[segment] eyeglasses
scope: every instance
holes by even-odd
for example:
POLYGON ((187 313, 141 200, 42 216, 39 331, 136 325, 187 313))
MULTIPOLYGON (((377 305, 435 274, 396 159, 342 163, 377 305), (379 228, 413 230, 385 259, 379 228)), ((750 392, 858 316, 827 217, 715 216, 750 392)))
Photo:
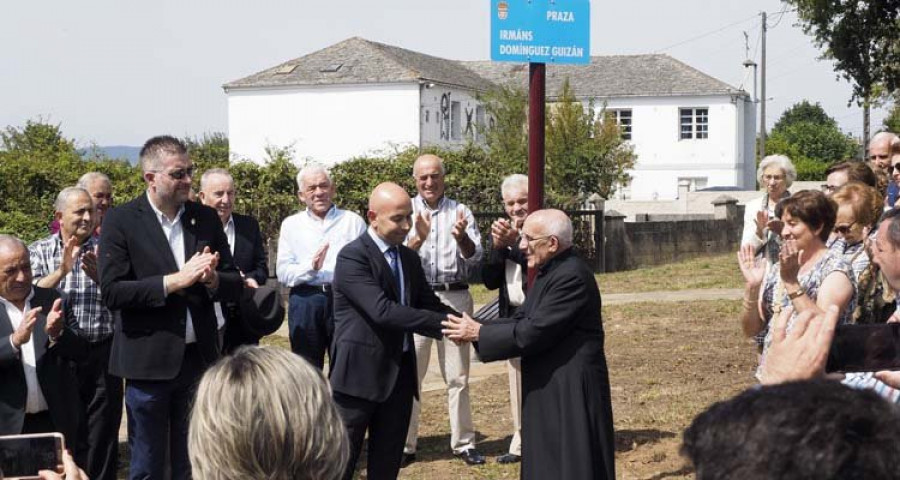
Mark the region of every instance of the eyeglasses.
POLYGON ((845 236, 851 231, 856 222, 854 222, 848 225, 838 225, 833 228, 834 232, 840 235, 845 236))
POLYGON ((552 235, 547 235, 540 237, 531 237, 525 234, 521 234, 518 239, 519 243, 523 240, 530 245, 532 243, 552 237, 552 235))
POLYGON ((891 168, 894 170, 892 171, 900 172, 900 163, 894 163, 891 168))
POLYGON ((784 180, 785 179, 785 175, 764 175, 763 178, 764 181, 774 181, 779 182, 784 180))
POLYGON ((153 171, 157 173, 162 173, 168 176, 174 180, 181 180, 187 177, 193 177, 194 171, 194 167, 192 166, 185 169, 178 169, 170 172, 158 171, 153 171))

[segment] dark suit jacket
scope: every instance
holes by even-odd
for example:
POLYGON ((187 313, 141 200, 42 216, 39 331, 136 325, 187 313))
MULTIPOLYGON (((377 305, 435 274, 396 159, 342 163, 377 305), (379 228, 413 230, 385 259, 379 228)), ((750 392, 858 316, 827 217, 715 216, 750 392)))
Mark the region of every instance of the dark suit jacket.
MULTIPOLYGON (((233 257, 236 267, 248 278, 253 278, 260 286, 265 285, 269 277, 267 259, 267 255, 259 225, 256 219, 250 216, 232 213, 235 231, 235 241, 233 257)), ((226 316, 226 327, 224 345, 225 351, 230 351, 240 345, 251 343, 258 343, 260 337, 246 329, 240 318, 240 312, 237 303, 228 302, 222 306, 226 316)))
MULTIPOLYGON (((406 305, 401 305, 390 267, 376 244, 367 232, 343 248, 337 258, 334 279, 334 313, 335 331, 330 379, 333 391, 375 402, 382 402, 387 399, 397 382, 405 336, 411 346, 413 332, 434 338, 441 338, 441 323, 452 310, 442 303, 427 284, 419 256, 406 246, 399 246, 407 300, 406 305)), ((414 363, 415 356, 409 355, 414 363)))
POLYGON ((516 312, 516 307, 512 307, 509 303, 509 294, 506 282, 506 261, 510 260, 518 264, 522 267, 523 283, 522 287, 524 292, 528 275, 527 266, 527 260, 516 245, 510 248, 498 249, 494 249, 490 243, 488 247, 490 253, 482 264, 481 275, 483 281, 486 288, 490 290, 499 289, 499 302, 498 309, 500 317, 510 317, 516 312))
POLYGON ((204 286, 198 283, 186 289, 166 295, 162 277, 179 270, 166 238, 145 193, 130 202, 109 211, 104 219, 99 254, 102 300, 110 310, 121 310, 121 315, 117 318, 110 358, 110 373, 124 378, 142 380, 166 380, 174 378, 179 372, 185 348, 184 338, 188 309, 191 314, 200 353, 207 364, 218 358, 217 324, 213 306, 213 300, 238 300, 243 285, 233 261, 221 222, 213 209, 194 202, 187 202, 181 220, 184 236, 185 261, 206 246, 220 255, 218 267, 219 285, 214 295, 204 286))
POLYGON ((522 480, 555 478, 576 479, 614 479, 614 456, 613 423, 607 366, 605 358, 600 295, 592 270, 569 249, 552 258, 538 269, 537 277, 524 303, 513 319, 502 319, 481 325, 477 347, 481 361, 492 361, 521 356, 523 409, 522 418, 523 457, 529 460, 522 465, 522 480))
MULTIPOLYGON (((46 289, 35 286, 31 307, 42 307, 33 331, 37 376, 52 419, 57 430, 63 433, 68 443, 74 446, 79 425, 83 418, 73 362, 82 359, 87 355, 88 341, 82 337, 77 322, 65 304, 66 324, 62 334, 52 346, 45 331, 47 314, 60 294, 55 289, 46 289)), ((27 391, 25 376, 19 352, 14 350, 8 339, 14 330, 4 308, 0 307, 0 435, 21 435, 24 421, 27 391)))
POLYGON ((268 281, 269 273, 265 245, 258 221, 251 216, 233 213, 232 217, 235 225, 235 241, 233 259, 236 267, 248 278, 253 278, 259 285, 263 285, 268 281))

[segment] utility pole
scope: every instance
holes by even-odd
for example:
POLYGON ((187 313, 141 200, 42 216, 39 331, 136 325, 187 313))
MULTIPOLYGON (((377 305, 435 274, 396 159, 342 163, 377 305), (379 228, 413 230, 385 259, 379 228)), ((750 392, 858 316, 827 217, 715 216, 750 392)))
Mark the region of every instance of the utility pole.
POLYGON ((766 153, 766 149, 765 145, 766 141, 766 73, 766 47, 767 15, 765 11, 760 12, 761 18, 761 43, 760 88, 761 94, 759 99, 760 103, 760 144, 759 148, 760 154, 760 159, 764 158, 766 153))

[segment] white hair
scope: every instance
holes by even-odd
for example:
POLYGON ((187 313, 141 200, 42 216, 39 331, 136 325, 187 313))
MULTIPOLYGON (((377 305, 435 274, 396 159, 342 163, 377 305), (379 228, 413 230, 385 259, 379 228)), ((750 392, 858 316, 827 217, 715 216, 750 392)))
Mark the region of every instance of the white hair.
POLYGON ((86 189, 78 186, 64 188, 58 195, 54 203, 54 208, 56 212, 62 212, 69 202, 71 197, 77 195, 84 195, 89 199, 93 200, 90 194, 86 189))
POLYGON ((320 164, 313 163, 303 167, 296 175, 296 182, 299 190, 303 191, 303 179, 309 176, 316 174, 324 174, 328 180, 329 183, 333 183, 327 169, 320 164))
POLYGON ((528 191, 528 176, 521 174, 513 174, 504 178, 501 185, 501 195, 505 196, 512 191, 528 191))
POLYGON ((775 155, 769 155, 763 158, 757 170, 757 180, 762 185, 764 172, 769 166, 774 166, 782 170, 785 176, 786 186, 789 188, 795 180, 797 176, 796 168, 794 166, 790 158, 784 155, 777 154, 775 155))
POLYGON ((76 186, 80 187, 86 190, 96 181, 100 180, 111 186, 111 182, 108 176, 101 172, 92 171, 84 174, 80 177, 76 184, 76 186))
POLYGON ((204 172, 202 176, 200 182, 200 189, 205 190, 206 186, 209 181, 210 177, 216 175, 220 175, 226 177, 234 186, 234 181, 233 177, 227 169, 221 168, 213 168, 204 172))
POLYGON ((28 252, 28 247, 22 240, 17 237, 13 235, 7 234, 0 234, 0 250, 5 249, 9 249, 20 248, 24 251, 28 252))
POLYGON ((556 237, 559 243, 560 251, 573 246, 573 227, 570 219, 563 211, 556 209, 545 209, 534 213, 529 216, 530 221, 537 221, 541 226, 542 230, 545 235, 556 237))

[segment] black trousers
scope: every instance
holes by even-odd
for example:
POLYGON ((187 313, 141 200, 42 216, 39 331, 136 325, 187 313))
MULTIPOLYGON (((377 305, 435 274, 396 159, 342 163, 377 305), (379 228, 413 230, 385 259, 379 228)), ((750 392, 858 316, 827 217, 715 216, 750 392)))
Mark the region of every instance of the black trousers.
POLYGON ((81 466, 92 480, 113 480, 117 479, 118 459, 118 436, 122 413, 123 393, 123 379, 107 373, 112 339, 90 344, 88 357, 77 364, 77 373, 79 385, 79 394, 85 409, 85 415, 79 433, 79 448, 85 463, 81 466))
POLYGON ((335 392, 334 399, 347 429, 350 442, 350 457, 343 479, 352 480, 361 451, 366 432, 368 429, 367 479, 372 480, 392 480, 397 478, 401 466, 403 451, 411 413, 413 397, 416 393, 416 372, 414 366, 414 352, 405 352, 402 357, 398 379, 389 397, 383 402, 375 402, 335 392))

